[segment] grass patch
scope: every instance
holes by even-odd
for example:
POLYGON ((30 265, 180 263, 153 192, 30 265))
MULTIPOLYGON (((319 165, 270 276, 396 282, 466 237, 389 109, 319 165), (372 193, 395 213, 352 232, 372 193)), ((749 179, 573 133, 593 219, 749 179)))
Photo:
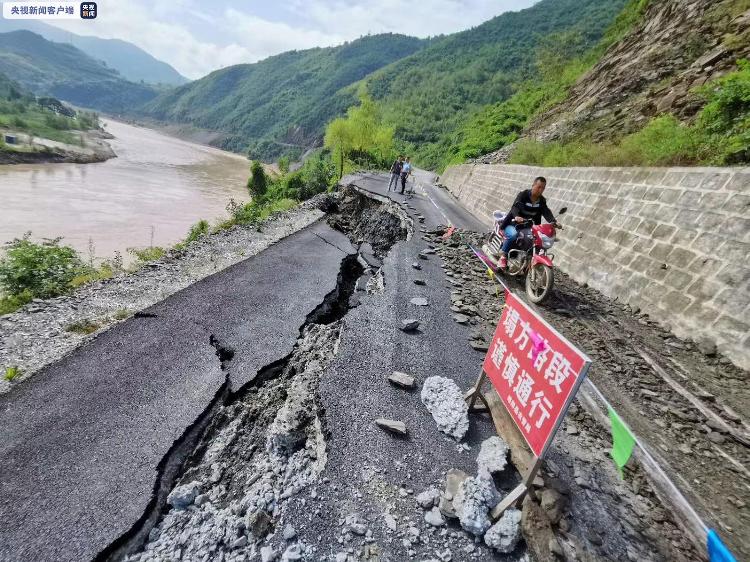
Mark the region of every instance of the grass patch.
POLYGON ((20 369, 16 366, 10 366, 5 369, 3 377, 6 381, 12 381, 18 377, 21 373, 20 369))
POLYGON ((750 162, 750 62, 741 59, 736 70, 698 89, 696 93, 704 98, 705 105, 692 125, 684 124, 670 114, 659 116, 653 119, 639 131, 610 142, 596 143, 584 138, 562 142, 542 143, 531 139, 519 142, 510 159, 511 163, 552 167, 573 166, 666 166, 706 164, 711 165, 730 165, 750 162))
POLYGON ((92 334, 101 328, 100 324, 91 320, 85 319, 68 324, 65 328, 66 332, 76 333, 86 335, 92 334))
POLYGON ((164 248, 155 246, 144 248, 128 248, 127 251, 137 259, 136 268, 147 263, 155 261, 161 258, 165 255, 166 251, 164 248))
POLYGON ((26 290, 16 295, 4 296, 0 299, 0 315, 10 314, 10 313, 14 312, 23 306, 31 302, 34 297, 30 291, 26 290))
POLYGON ((131 316, 131 312, 130 310, 126 308, 121 308, 123 309, 119 309, 113 314, 113 318, 118 321, 127 319, 131 316))

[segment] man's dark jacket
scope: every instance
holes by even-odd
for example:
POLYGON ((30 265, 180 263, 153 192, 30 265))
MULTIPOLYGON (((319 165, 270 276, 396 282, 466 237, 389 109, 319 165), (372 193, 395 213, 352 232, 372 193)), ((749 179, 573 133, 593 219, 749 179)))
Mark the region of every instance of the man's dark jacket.
POLYGON ((531 199, 531 189, 520 192, 516 198, 510 211, 505 217, 501 226, 504 229, 513 222, 514 218, 519 216, 525 219, 531 219, 535 225, 541 224, 542 217, 551 223, 555 222, 555 217, 547 205, 545 197, 541 196, 535 204, 531 199))
POLYGON ((402 172, 403 162, 396 160, 393 164, 391 168, 391 174, 398 175, 402 172))

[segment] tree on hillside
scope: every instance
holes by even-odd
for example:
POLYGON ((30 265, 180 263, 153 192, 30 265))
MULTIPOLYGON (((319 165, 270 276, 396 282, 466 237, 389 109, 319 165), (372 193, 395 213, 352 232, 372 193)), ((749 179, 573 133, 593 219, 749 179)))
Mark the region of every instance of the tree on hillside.
POLYGON ((345 118, 338 118, 329 123, 326 129, 324 141, 324 146, 332 152, 334 160, 338 162, 339 170, 339 179, 343 176, 344 161, 352 146, 352 141, 351 126, 345 118))
POLYGON ((248 188, 251 196, 255 199, 262 197, 266 193, 267 187, 267 178, 265 172, 261 163, 257 160, 252 163, 251 170, 251 176, 248 182, 248 188))
POLYGON ((339 178, 343 175, 344 163, 346 158, 352 158, 362 165, 381 166, 392 156, 394 129, 383 124, 382 118, 378 106, 365 91, 361 91, 359 97, 360 105, 349 107, 346 118, 338 118, 327 125, 324 143, 326 147, 331 150, 339 166, 339 178))

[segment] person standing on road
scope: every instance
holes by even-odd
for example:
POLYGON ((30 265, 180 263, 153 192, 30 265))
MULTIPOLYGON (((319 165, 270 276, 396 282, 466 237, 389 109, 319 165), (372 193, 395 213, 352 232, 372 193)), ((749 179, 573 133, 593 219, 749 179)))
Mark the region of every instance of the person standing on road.
POLYGON ((400 155, 394 162, 390 170, 390 175, 391 173, 388 189, 389 192, 393 185, 394 191, 398 188, 398 184, 400 176, 402 170, 404 157, 400 155))
POLYGON ((401 172, 401 183, 402 185, 400 193, 404 194, 407 178, 412 174, 412 166, 410 162, 410 157, 406 157, 406 159, 403 165, 401 172))
POLYGON ((500 269, 505 270, 507 266, 507 256, 508 252, 519 235, 518 228, 522 223, 529 221, 537 225, 541 224, 543 217, 550 223, 560 226, 557 222, 552 212, 548 207, 545 199, 542 195, 546 186, 546 179, 542 176, 535 178, 531 189, 525 190, 518 194, 510 210, 501 223, 505 236, 505 240, 502 246, 499 262, 500 269))

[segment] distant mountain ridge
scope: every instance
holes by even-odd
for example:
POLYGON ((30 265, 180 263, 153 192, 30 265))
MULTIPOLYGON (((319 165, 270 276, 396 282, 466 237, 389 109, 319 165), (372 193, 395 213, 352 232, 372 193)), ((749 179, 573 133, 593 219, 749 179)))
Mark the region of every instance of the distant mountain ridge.
POLYGON ((155 97, 158 93, 152 87, 127 81, 116 71, 69 44, 53 43, 30 31, 21 30, 0 34, 0 71, 37 95, 50 95, 80 106, 115 113, 130 111, 155 97))
POLYGON ((421 166, 436 167, 444 158, 455 132, 470 115, 484 106, 506 99, 514 93, 517 83, 534 76, 535 46, 544 35, 574 30, 581 35, 583 46, 595 45, 627 0, 542 0, 531 8, 502 14, 474 28, 454 34, 424 40, 398 35, 378 35, 365 37, 338 47, 284 53, 253 64, 226 67, 192 83, 165 93, 143 107, 142 116, 172 123, 181 123, 224 133, 217 145, 241 152, 248 146, 254 158, 271 159, 295 149, 287 145, 302 145, 301 149, 319 143, 325 124, 356 103, 356 90, 364 84, 382 109, 386 121, 396 128, 396 138, 402 149, 416 156, 421 166))
POLYGON ((149 84, 160 84, 174 86, 182 85, 190 81, 170 65, 157 59, 139 47, 131 43, 117 39, 107 39, 91 36, 84 36, 71 33, 39 21, 27 20, 8 20, 0 19, 0 33, 21 30, 27 30, 38 34, 50 41, 58 43, 66 43, 74 46, 95 59, 104 61, 109 67, 117 71, 127 80, 134 82, 142 81, 149 84))
POLYGON ((323 128, 329 120, 345 111, 356 99, 354 93, 342 91, 378 69, 422 49, 429 41, 396 34, 382 34, 364 37, 338 46, 286 52, 256 63, 236 65, 218 70, 201 79, 164 93, 142 108, 141 115, 162 121, 188 124, 226 134, 217 144, 223 148, 243 152, 249 147, 256 157, 272 158, 297 146, 297 153, 322 139, 323 128))

